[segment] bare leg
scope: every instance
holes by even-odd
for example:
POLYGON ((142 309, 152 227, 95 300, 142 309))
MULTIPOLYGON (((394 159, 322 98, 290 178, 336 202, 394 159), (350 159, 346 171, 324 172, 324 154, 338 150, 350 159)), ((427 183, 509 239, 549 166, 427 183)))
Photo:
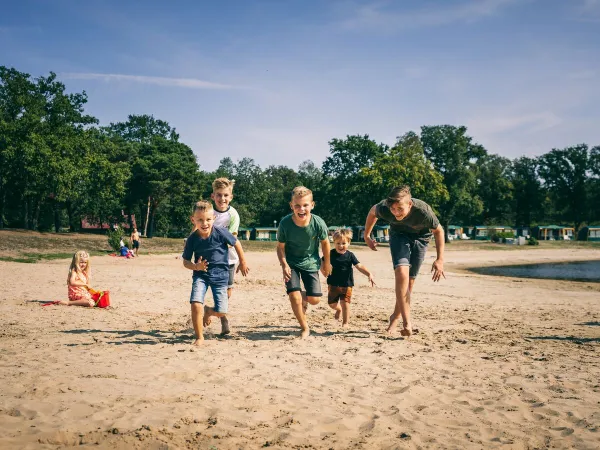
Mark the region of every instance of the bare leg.
POLYGON ((410 308, 409 277, 409 266, 397 266, 395 270, 395 284, 396 302, 394 311, 390 317, 390 322, 387 331, 391 334, 395 332, 400 319, 401 317, 404 327, 401 334, 408 337, 411 333, 410 308))
POLYGON ((301 293, 299 291, 289 292, 289 298, 293 312, 295 316, 299 323, 301 330, 300 338, 304 339, 309 336, 310 332, 306 319, 305 313, 303 307, 303 301, 301 293))
POLYGON ((328 302, 329 307, 336 311, 334 316, 335 320, 339 320, 341 316, 342 312, 342 308, 339 304, 344 302, 342 301, 343 302, 329 303, 328 302))
POLYGON ((342 313, 342 326, 343 328, 347 328, 349 327, 350 307, 350 303, 343 300, 340 301, 340 302, 342 313))
POLYGON ((65 304, 69 306, 80 306, 87 307, 91 307, 95 306, 88 301, 88 300, 77 300, 73 301, 69 301, 65 303, 60 302, 62 303, 59 304, 65 304))
POLYGON ((212 316, 222 318, 226 316, 226 313, 222 313, 214 311, 214 309, 208 306, 204 306, 204 316, 203 325, 206 326, 210 325, 212 316))
MULTIPOLYGON (((221 335, 226 335, 230 333, 231 332, 228 319, 226 316, 222 316, 221 319, 221 327, 222 325, 221 335)), ((232 292, 233 290, 232 288, 228 288, 227 291, 228 299, 231 299, 232 292)))
POLYGON ((199 346, 203 344, 204 340, 203 333, 203 305, 194 301, 191 305, 191 313, 193 326, 196 337, 196 339, 193 345, 199 346))

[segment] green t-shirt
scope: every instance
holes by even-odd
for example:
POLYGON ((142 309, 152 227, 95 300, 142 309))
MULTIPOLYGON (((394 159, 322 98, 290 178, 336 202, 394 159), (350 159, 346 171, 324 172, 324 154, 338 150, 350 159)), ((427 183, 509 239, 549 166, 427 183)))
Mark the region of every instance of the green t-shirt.
POLYGON ((429 205, 423 201, 412 198, 413 205, 408 215, 403 219, 398 221, 392 213, 384 200, 376 205, 376 214, 377 218, 387 221, 390 225, 391 234, 405 234, 415 239, 419 239, 428 242, 432 235, 431 230, 436 229, 439 225, 439 221, 429 205))
POLYGON ((285 243, 285 255, 289 266, 296 269, 312 272, 318 271, 320 267, 319 247, 321 241, 328 238, 328 229, 323 219, 313 214, 309 223, 306 227, 297 226, 292 219, 293 214, 289 214, 282 219, 279 225, 277 236, 279 242, 285 243))

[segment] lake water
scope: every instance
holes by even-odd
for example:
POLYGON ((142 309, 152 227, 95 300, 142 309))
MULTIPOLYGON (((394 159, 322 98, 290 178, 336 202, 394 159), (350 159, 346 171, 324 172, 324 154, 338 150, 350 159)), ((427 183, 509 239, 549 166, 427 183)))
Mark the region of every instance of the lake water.
POLYGON ((577 281, 600 282, 600 261, 583 261, 579 262, 550 263, 512 266, 497 266, 470 269, 480 274, 524 278, 559 279, 577 281))

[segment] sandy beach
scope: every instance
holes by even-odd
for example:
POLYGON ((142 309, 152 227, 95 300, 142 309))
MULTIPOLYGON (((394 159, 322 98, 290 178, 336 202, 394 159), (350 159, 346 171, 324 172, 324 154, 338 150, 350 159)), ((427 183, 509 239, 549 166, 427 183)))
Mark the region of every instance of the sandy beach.
POLYGON ((215 320, 207 332, 204 348, 192 348, 193 332, 188 326, 191 277, 175 254, 144 256, 130 261, 108 256, 92 257, 93 288, 110 290, 114 308, 108 310, 58 306, 40 307, 40 302, 66 297, 67 259, 28 264, 0 262, 0 449, 51 449, 77 445, 81 448, 164 449, 252 449, 264 447, 301 449, 490 448, 566 448, 591 449, 600 447, 600 284, 485 276, 468 272, 464 267, 600 259, 600 249, 495 251, 488 250, 447 252, 447 279, 435 285, 427 275, 436 251, 430 248, 413 296, 414 321, 421 333, 408 339, 385 336, 384 330, 394 303, 393 274, 388 249, 376 252, 354 247, 358 259, 374 272, 378 287, 368 288, 365 277, 356 272, 351 329, 343 331, 325 302, 308 310, 312 334, 306 341, 296 339, 298 328, 285 293, 275 253, 249 252, 250 278, 238 277, 229 312, 234 333, 225 339, 219 336, 220 327, 215 320))

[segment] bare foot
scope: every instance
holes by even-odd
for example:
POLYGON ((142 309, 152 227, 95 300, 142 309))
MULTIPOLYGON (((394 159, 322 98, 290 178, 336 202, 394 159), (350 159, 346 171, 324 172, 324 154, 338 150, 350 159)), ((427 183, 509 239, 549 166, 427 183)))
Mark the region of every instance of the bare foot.
POLYGON ((306 328, 307 329, 302 329, 300 334, 299 337, 301 339, 305 339, 309 336, 310 332, 310 329, 306 328))
POLYGON ((341 316, 342 311, 341 308, 335 310, 335 320, 339 320, 341 316))
POLYGON ((349 327, 349 323, 343 323, 342 326, 343 329, 348 329, 349 327))
POLYGON ((193 344, 195 346, 202 346, 204 342, 204 338, 203 337, 199 339, 196 339, 193 344))
POLYGON ((222 330, 220 334, 222 335, 226 335, 230 334, 231 330, 230 331, 229 323, 227 317, 221 317, 222 330))
POLYGON ((211 323, 211 318, 210 309, 208 306, 204 306, 203 325, 205 327, 209 326, 211 323))
POLYGON ((400 334, 405 337, 409 337, 413 334, 411 329, 407 328, 405 328, 401 330, 400 334))
POLYGON ((393 313, 389 318, 390 323, 386 331, 390 334, 394 334, 395 333, 397 329, 398 323, 400 319, 399 317, 394 317, 393 313))

